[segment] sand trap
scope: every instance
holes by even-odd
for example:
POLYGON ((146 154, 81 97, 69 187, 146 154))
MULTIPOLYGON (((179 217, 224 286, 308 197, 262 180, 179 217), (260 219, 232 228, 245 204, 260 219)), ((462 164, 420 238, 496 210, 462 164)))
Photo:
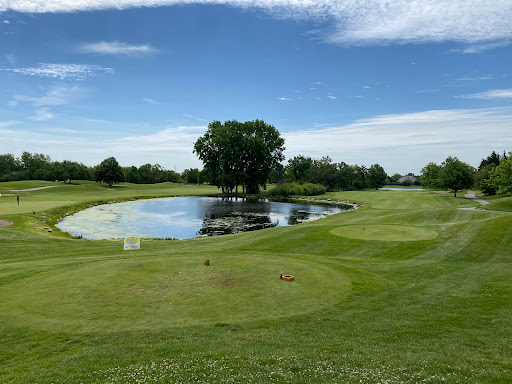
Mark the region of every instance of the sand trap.
POLYGON ((13 223, 6 220, 0 220, 0 227, 6 227, 12 225, 13 223))
POLYGON ((46 189, 50 188, 54 188, 56 186, 47 186, 43 187, 40 187, 28 189, 20 190, 11 190, 9 191, 15 192, 32 191, 46 189))

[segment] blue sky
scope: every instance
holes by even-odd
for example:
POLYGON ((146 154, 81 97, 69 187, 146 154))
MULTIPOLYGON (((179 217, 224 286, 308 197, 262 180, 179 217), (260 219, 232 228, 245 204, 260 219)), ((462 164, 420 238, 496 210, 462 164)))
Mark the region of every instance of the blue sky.
POLYGON ((430 161, 440 163, 450 154, 475 166, 492 151, 512 150, 512 1, 463 0, 405 0, 387 1, 325 0, 311 1, 289 0, 58 0, 0 1, 0 153, 20 154, 25 151, 49 154, 55 160, 76 160, 92 166, 109 156, 115 156, 123 166, 157 163, 170 170, 202 166, 191 149, 210 121, 262 119, 275 126, 286 140, 286 158, 301 154, 317 158, 328 154, 334 161, 355 164, 381 164, 389 174, 417 172, 430 161))

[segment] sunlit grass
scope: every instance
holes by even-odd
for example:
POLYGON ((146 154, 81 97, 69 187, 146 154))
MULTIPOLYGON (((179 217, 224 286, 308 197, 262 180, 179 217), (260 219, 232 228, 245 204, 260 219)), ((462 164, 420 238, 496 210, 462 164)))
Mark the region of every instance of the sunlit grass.
MULTIPOLYGON (((0 228, 0 383, 48 383, 52 382, 117 383, 179 382, 186 383, 318 383, 420 383, 512 383, 512 267, 512 213, 462 211, 456 208, 477 206, 475 202, 427 191, 377 191, 329 193, 322 197, 364 203, 362 208, 310 223, 219 237, 177 241, 145 240, 140 251, 124 252, 120 241, 87 241, 37 230, 33 222, 42 218, 38 209, 35 215, 23 203, 50 204, 48 216, 95 202, 149 196, 213 194, 217 188, 168 184, 155 186, 127 185, 113 191, 94 183, 83 182, 22 194, 19 212, 12 206, 12 197, 0 197, 0 219, 12 220, 13 226, 0 228), (279 280, 279 271, 296 275, 294 283, 279 280), (207 257, 213 262, 209 268, 203 265, 207 257)), ((0 192, 43 186, 44 182, 0 183, 0 192)))

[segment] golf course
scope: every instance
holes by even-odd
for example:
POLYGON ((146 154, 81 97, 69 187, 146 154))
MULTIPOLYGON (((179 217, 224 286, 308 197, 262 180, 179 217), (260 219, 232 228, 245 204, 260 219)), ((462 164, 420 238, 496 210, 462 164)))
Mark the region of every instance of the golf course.
POLYGON ((85 240, 57 230, 56 221, 91 206, 137 199, 176 196, 212 196, 220 193, 216 186, 164 183, 147 185, 125 183, 113 186, 87 181, 59 182, 33 181, 0 182, 0 383, 512 383, 512 197, 493 196, 484 208, 475 200, 433 191, 384 191, 378 190, 330 192, 315 198, 356 202, 360 208, 310 222, 243 233, 184 240, 142 239, 140 250, 123 251, 123 240, 85 240), (279 279, 280 272, 296 277, 292 282, 279 279))

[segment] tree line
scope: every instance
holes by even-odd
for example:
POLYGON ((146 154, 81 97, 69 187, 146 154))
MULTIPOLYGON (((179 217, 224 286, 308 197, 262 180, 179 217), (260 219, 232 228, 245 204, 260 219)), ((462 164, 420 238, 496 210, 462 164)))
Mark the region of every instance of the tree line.
POLYGON ((11 154, 0 154, 0 181, 35 180, 45 180, 52 181, 56 180, 69 182, 76 180, 102 181, 112 185, 112 183, 127 182, 141 184, 148 184, 164 182, 182 182, 181 175, 174 171, 165 169, 159 165, 145 164, 139 167, 121 167, 114 157, 109 157, 96 166, 90 167, 78 162, 67 160, 60 162, 51 160, 50 156, 44 154, 24 152, 19 158, 11 154))

